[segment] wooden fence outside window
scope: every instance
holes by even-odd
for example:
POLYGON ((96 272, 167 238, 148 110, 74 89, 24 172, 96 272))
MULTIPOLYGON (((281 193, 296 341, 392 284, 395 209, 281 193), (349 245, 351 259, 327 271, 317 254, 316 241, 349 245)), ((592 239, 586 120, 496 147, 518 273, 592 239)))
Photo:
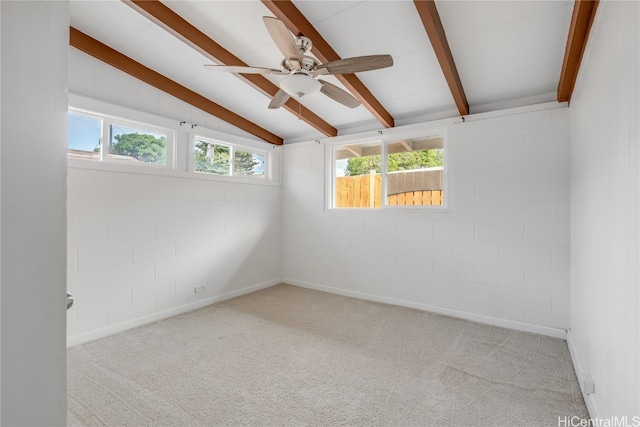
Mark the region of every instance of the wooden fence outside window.
MULTIPOLYGON (((387 174, 387 205, 396 206, 435 206, 442 205, 444 196, 443 189, 443 172, 441 168, 436 170, 424 170, 391 172, 387 174)), ((367 175, 336 177, 335 196, 335 208, 376 208, 382 206, 382 183, 381 176, 373 171, 367 175)))

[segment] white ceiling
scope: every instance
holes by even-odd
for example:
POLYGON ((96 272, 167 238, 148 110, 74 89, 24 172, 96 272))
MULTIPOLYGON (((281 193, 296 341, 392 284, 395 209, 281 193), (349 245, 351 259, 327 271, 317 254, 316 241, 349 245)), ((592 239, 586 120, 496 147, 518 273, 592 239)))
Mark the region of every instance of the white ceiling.
MULTIPOLYGON (((573 6, 573 0, 541 1, 450 1, 438 0, 436 4, 469 105, 471 113, 555 100, 573 6)), ((342 58, 375 54, 390 54, 394 60, 394 67, 356 74, 391 115, 397 125, 460 115, 413 1, 308 1, 294 0, 294 4, 342 58)), ((270 98, 232 74, 208 71, 202 66, 212 61, 123 2, 111 1, 74 1, 70 3, 71 25, 77 29, 137 61, 242 116, 290 142, 321 138, 322 134, 284 109, 268 110, 270 98)), ((278 68, 283 56, 271 39, 262 22, 262 16, 274 16, 260 1, 220 1, 184 0, 162 2, 218 43, 251 66, 278 68)), ((383 127, 363 105, 352 110, 319 93, 304 99, 303 104, 338 130, 339 134, 383 127)), ((341 86, 336 77, 330 76, 326 80, 341 86)), ((274 84, 282 77, 267 76, 274 84)))

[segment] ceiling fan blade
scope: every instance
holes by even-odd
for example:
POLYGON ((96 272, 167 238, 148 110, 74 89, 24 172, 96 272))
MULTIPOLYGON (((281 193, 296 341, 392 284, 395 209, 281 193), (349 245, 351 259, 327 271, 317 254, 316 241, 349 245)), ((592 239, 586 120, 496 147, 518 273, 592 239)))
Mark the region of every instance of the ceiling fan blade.
POLYGON ((283 22, 276 18, 267 16, 263 16, 263 21, 271 37, 281 52, 282 52, 286 59, 297 59, 296 63, 300 63, 302 58, 299 50, 291 34, 283 22))
POLYGON ((389 55, 371 55, 369 56, 365 56, 346 58, 330 62, 320 65, 317 69, 312 71, 311 75, 344 74, 348 74, 373 70, 389 67, 393 65, 393 58, 389 55))
POLYGON ((362 104, 359 101, 349 93, 337 86, 333 84, 326 81, 318 80, 322 85, 320 91, 327 96, 336 101, 350 108, 355 108, 362 104))
POLYGON ((237 66, 221 65, 212 65, 206 64, 205 67, 207 70, 214 71, 221 71, 234 73, 241 74, 262 74, 283 75, 287 75, 290 73, 285 73, 280 70, 260 67, 237 66))
POLYGON ((286 102, 290 97, 291 96, 281 89, 274 95, 268 107, 270 109, 275 109, 279 108, 286 103, 286 102))

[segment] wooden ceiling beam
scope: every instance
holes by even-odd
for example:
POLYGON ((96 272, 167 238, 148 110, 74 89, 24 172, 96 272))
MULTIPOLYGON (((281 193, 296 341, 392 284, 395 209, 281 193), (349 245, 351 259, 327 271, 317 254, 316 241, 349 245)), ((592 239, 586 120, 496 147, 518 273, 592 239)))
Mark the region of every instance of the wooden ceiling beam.
POLYGON ((413 152, 414 150, 412 145, 410 144, 405 140, 400 140, 399 142, 404 148, 407 152, 413 152))
POLYGON ((362 146, 358 146, 354 145, 355 146, 345 146, 344 148, 355 156, 357 157, 361 157, 362 155, 362 146))
MULTIPOLYGON (((303 35, 313 41, 312 53, 323 63, 342 59, 299 10, 290 0, 262 0, 262 2, 277 18, 281 20, 294 35, 298 36, 303 35)), ((345 74, 343 75, 336 75, 337 79, 369 110, 380 123, 389 128, 394 126, 394 120, 391 115, 374 96, 355 74, 345 74)))
POLYGON ((592 24, 594 20, 599 1, 597 0, 575 0, 571 22, 568 34, 564 57, 557 92, 557 100, 560 102, 568 102, 571 98, 592 24))
POLYGON ((275 145, 282 145, 284 141, 280 137, 266 130, 254 123, 170 79, 159 73, 145 66, 74 28, 70 26, 70 45, 97 59, 118 69, 150 85, 243 130, 263 140, 275 145))
MULTIPOLYGON (((224 65, 247 66, 247 64, 213 40, 205 34, 158 0, 122 0, 127 4, 167 31, 171 33, 213 61, 224 65)), ((337 136, 337 129, 332 126, 296 100, 291 98, 282 107, 326 136, 337 136)), ((258 74, 239 74, 245 81, 272 99, 279 88, 265 77, 258 74)))
POLYGON ((469 105, 451 52, 441 20, 434 1, 432 0, 414 0, 414 3, 430 41, 445 77, 461 117, 469 114, 469 105))

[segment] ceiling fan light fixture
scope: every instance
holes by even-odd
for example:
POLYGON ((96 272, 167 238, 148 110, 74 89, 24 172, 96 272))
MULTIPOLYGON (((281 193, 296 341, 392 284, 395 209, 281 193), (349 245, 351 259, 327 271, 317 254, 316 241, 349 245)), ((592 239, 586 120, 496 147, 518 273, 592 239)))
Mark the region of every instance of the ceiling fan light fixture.
POLYGON ((322 86, 315 78, 302 73, 300 74, 293 74, 284 78, 280 83, 280 88, 290 95, 299 98, 319 92, 322 86))

